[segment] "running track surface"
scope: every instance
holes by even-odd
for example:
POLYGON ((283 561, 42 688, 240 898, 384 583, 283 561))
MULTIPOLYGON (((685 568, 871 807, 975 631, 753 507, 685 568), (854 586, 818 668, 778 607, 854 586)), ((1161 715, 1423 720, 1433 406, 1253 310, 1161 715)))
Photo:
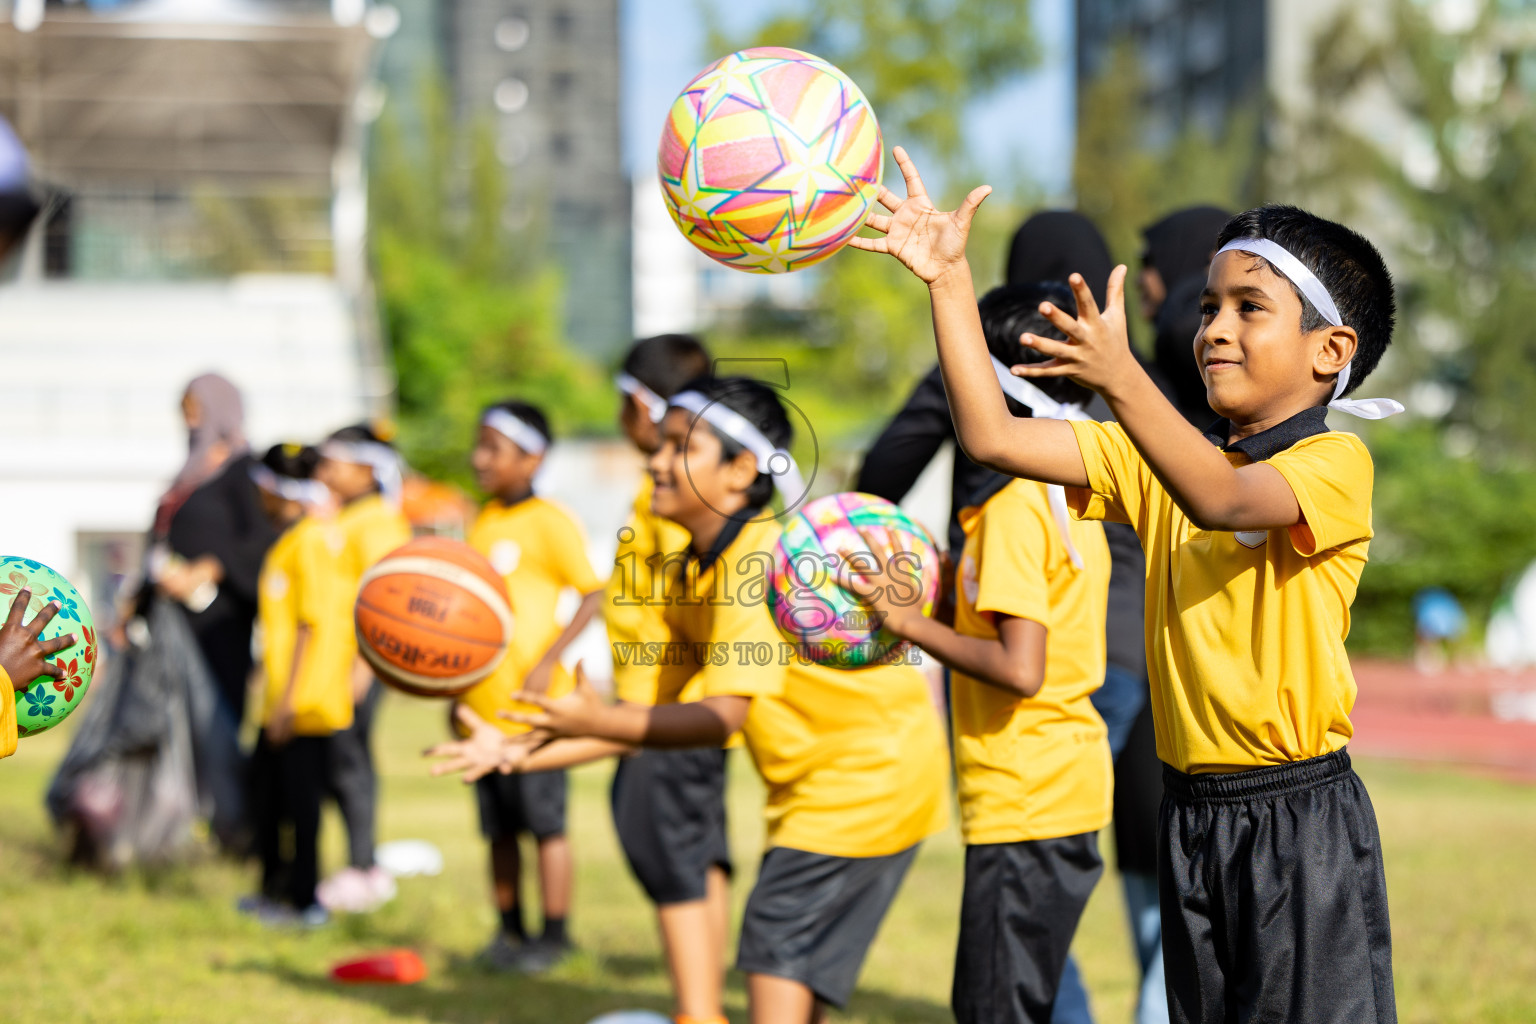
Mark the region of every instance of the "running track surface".
POLYGON ((1455 668, 1436 673, 1422 673, 1409 663, 1359 659, 1353 662, 1359 693, 1351 718, 1356 732, 1348 749, 1362 755, 1459 766, 1485 773, 1536 782, 1536 671, 1514 672, 1475 668, 1455 668))

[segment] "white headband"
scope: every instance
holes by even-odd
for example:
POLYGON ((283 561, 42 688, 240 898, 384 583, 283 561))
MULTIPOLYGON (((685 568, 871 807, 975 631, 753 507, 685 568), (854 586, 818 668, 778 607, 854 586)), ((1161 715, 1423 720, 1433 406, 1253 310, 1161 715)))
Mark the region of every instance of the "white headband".
POLYGON ((697 391, 685 391, 671 397, 669 406, 680 408, 703 419, 720 432, 740 444, 755 456, 759 472, 773 476, 776 489, 788 501, 798 500, 805 492, 805 483, 793 458, 788 451, 777 447, 755 426, 743 416, 697 391))
POLYGON ((320 450, 322 457, 358 465, 366 465, 370 467, 384 497, 392 503, 399 504, 403 487, 403 471, 400 456, 390 447, 380 442, 364 441, 349 441, 332 439, 322 443, 320 450))
MULTIPOLYGON (((1090 416, 1078 405, 1058 402, 1030 381, 1013 375, 1006 364, 994 355, 990 357, 995 374, 1005 394, 1030 409, 1032 416, 1043 419, 1068 420, 1091 420, 1090 416)), ((1048 502, 1070 559, 1075 568, 1081 569, 1084 562, 1070 539, 1068 507, 1063 486, 1052 484, 1047 486, 1048 502)))
POLYGON ((481 424, 501 434, 530 455, 540 455, 547 449, 547 442, 544 436, 535 428, 506 409, 495 407, 486 411, 481 420, 481 424))
MULTIPOLYGON (((1241 238, 1232 240, 1218 250, 1216 255, 1229 251, 1242 251, 1265 259, 1273 269, 1291 281, 1328 323, 1337 326, 1345 326, 1334 301, 1325 286, 1303 262, 1273 240, 1264 238, 1241 238)), ((1351 365, 1346 365, 1338 375, 1333 395, 1327 408, 1365 419, 1380 419, 1406 411, 1404 406, 1395 400, 1383 398, 1367 399, 1343 399, 1343 394, 1350 380, 1351 365)))
POLYGON ((265 465, 258 463, 251 466, 250 476, 260 489, 282 499, 312 506, 324 504, 328 495, 325 485, 316 480, 296 478, 278 474, 265 465))
POLYGON ((614 378, 615 385, 625 394, 639 399, 644 406, 652 422, 659 422, 664 418, 668 403, 658 394, 636 378, 626 373, 619 373, 614 378))

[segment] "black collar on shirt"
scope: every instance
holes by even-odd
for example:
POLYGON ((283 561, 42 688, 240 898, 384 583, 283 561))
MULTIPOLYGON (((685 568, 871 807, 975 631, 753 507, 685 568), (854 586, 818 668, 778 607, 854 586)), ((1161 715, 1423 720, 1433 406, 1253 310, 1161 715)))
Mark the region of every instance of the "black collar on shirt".
POLYGON ((498 503, 505 509, 509 509, 520 505, 535 496, 534 492, 530 489, 520 496, 509 502, 497 498, 498 503))
POLYGON ((743 510, 727 518, 725 524, 717 535, 709 550, 701 554, 694 548, 691 542, 687 550, 687 559, 697 563, 697 574, 701 575, 710 568, 737 537, 746 524, 756 518, 762 510, 757 508, 743 510))
POLYGON ((1265 461, 1286 450, 1305 438, 1330 431, 1325 420, 1327 410, 1326 406, 1315 406, 1302 411, 1272 427, 1228 445, 1226 440, 1230 435, 1230 421, 1222 418, 1203 431, 1205 437, 1224 451, 1240 452, 1254 462, 1265 461))

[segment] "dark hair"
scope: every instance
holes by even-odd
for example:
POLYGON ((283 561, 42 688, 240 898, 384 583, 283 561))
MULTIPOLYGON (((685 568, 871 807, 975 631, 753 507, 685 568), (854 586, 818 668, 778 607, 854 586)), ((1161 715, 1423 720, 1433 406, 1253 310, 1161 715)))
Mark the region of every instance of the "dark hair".
POLYGON ((360 423, 338 429, 328 436, 326 440, 352 443, 367 442, 382 444, 393 448, 392 444, 379 435, 369 423, 360 423))
POLYGON ((689 334, 663 334, 636 341, 629 350, 620 368, 663 398, 668 398, 682 389, 684 385, 709 373, 710 357, 703 343, 689 334))
POLYGON ((263 455, 260 461, 266 467, 280 476, 298 479, 311 479, 320 460, 319 450, 311 446, 294 443, 275 444, 263 455))
MULTIPOLYGON (((1069 287, 1054 281, 1002 285, 987 292, 977 303, 989 351, 1006 365, 1044 361, 1046 357, 1038 351, 1021 345, 1019 339, 1024 332, 1062 341, 1066 337, 1037 309, 1041 303, 1048 301, 1072 315, 1076 313, 1075 297, 1069 287)), ((1085 404, 1091 397, 1091 392, 1067 377, 1034 379, 1033 383, 1056 401, 1073 404, 1085 404)))
MULTIPOLYGON (((759 429, 776 448, 789 449, 795 432, 784 406, 775 389, 755 379, 744 377, 723 377, 704 376, 690 381, 680 391, 694 391, 742 416, 759 429)), ((746 493, 748 508, 754 509, 766 506, 771 500, 775 487, 773 475, 761 472, 746 493)), ((697 422, 708 427, 722 444, 722 461, 734 460, 745 448, 739 442, 725 435, 702 418, 697 422)))
POLYGON ((525 423, 541 435, 547 444, 553 441, 553 435, 546 416, 540 408, 528 403, 512 399, 505 399, 486 408, 485 412, 499 409, 509 413, 525 423))
MULTIPOLYGON (((1346 393, 1352 392, 1376 367, 1390 342, 1396 315, 1391 274, 1377 249, 1361 235, 1344 226, 1288 205, 1267 205, 1240 213, 1228 222, 1217 239, 1217 249, 1236 238, 1268 238, 1283 247, 1313 272, 1330 294, 1345 325, 1354 329, 1359 340, 1346 393)), ((1329 324, 1293 283, 1292 288, 1302 304, 1301 331, 1308 334, 1329 324)))

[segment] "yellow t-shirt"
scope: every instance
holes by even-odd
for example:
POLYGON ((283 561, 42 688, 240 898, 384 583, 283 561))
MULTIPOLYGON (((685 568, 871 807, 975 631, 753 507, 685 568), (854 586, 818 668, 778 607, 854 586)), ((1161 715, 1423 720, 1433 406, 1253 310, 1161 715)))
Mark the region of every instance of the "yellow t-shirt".
POLYGON ((15 711, 15 692, 10 678, 3 668, 0 668, 0 758, 11 756, 15 752, 18 741, 18 730, 15 711))
MULTIPOLYGON (((1266 460, 1290 483, 1304 521, 1287 529, 1233 533, 1198 529, 1166 492, 1121 427, 1115 424, 1072 422, 1090 483, 1087 489, 1067 488, 1069 503, 1081 517, 1126 522, 1135 528, 1147 554, 1146 634, 1158 757, 1188 773, 1227 772, 1301 760, 1341 749, 1353 734, 1349 716, 1357 689, 1344 646, 1353 601, 1371 538, 1372 461, 1363 443, 1353 433, 1313 432, 1266 460)), ((1226 457, 1235 467, 1250 463, 1249 456, 1230 450, 1226 457)))
POLYGON ((673 642, 658 680, 658 703, 676 702, 686 686, 696 685, 700 697, 739 695, 753 698, 743 731, 747 748, 767 787, 766 816, 768 844, 839 857, 868 857, 896 853, 945 828, 948 816, 948 757, 942 729, 923 674, 909 664, 842 670, 801 662, 774 626, 766 601, 769 555, 780 534, 777 522, 747 523, 701 576, 693 562, 669 584, 665 614, 673 642))
POLYGON ((605 620, 613 653, 615 695, 627 703, 654 705, 657 701, 659 659, 637 645, 666 643, 669 631, 663 616, 663 595, 668 568, 675 569, 688 543, 688 534, 682 527, 653 513, 650 506, 654 483, 647 473, 636 496, 631 517, 619 535, 613 571, 605 592, 605 620))
MULTIPOLYGON (((583 529, 566 509, 534 495, 509 507, 496 501, 487 503, 468 534, 468 543, 487 558, 505 580, 513 615, 513 633, 507 655, 494 672, 464 695, 462 702, 509 734, 526 731, 528 727, 498 718, 498 710, 535 710, 507 698, 521 687, 525 674, 531 671, 564 629, 555 617, 557 600, 567 587, 585 595, 603 586, 590 563, 583 529)), ((575 681, 564 665, 556 665, 547 694, 554 698, 570 692, 575 681)))
POLYGON ((324 525, 323 540, 329 556, 323 563, 326 576, 321 585, 330 597, 330 611, 317 623, 311 642, 317 644, 315 671, 322 673, 324 678, 346 680, 349 691, 352 667, 357 657, 354 609, 361 579, 365 572, 390 552, 408 542, 412 536, 409 522, 400 511, 376 493, 356 500, 343 508, 334 520, 324 525))
POLYGON ((1016 478, 978 508, 962 511, 961 522, 967 536, 957 574, 956 631, 966 636, 997 640, 996 614, 1032 620, 1047 628, 1045 676, 1037 696, 1025 699, 956 671, 952 675, 951 696, 962 832, 966 844, 991 844, 1055 838, 1097 831, 1111 821, 1113 773, 1106 726, 1089 699, 1102 684, 1105 671, 1105 622, 1111 561, 1102 525, 1072 520, 1067 530, 1083 565, 1075 568, 1050 508, 1045 484, 1016 478))
POLYGON ((349 680, 317 671, 317 667, 335 663, 336 655, 321 644, 335 645, 338 634, 334 629, 323 634, 317 629, 336 604, 334 597, 326 589, 338 576, 330 564, 335 558, 327 542, 327 524, 305 516, 286 531, 269 550, 262 567, 258 588, 258 609, 263 635, 263 661, 266 677, 263 722, 269 725, 287 688, 292 669, 298 629, 301 624, 310 628, 310 638, 293 692, 293 728, 296 735, 325 736, 349 727, 352 719, 352 700, 349 680))

